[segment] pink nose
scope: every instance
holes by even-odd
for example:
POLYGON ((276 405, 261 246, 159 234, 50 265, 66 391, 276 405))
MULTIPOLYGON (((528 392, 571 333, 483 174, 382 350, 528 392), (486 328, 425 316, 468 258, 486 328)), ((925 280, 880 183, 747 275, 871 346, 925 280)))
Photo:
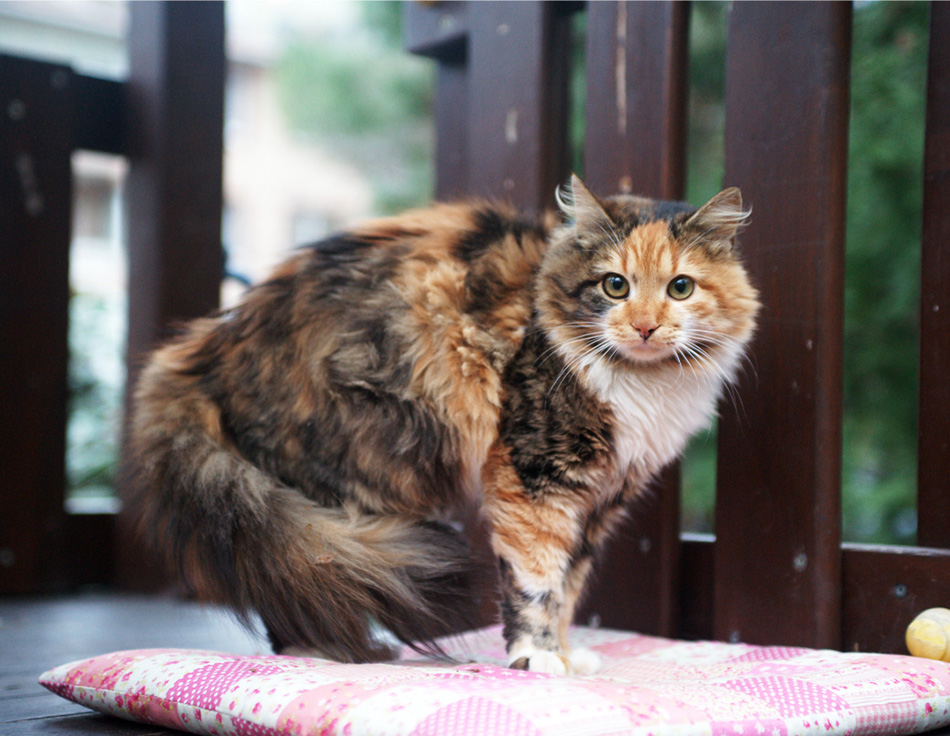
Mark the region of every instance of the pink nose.
POLYGON ((658 327, 658 325, 648 323, 646 324, 633 324, 634 328, 644 341, 648 340, 658 327))

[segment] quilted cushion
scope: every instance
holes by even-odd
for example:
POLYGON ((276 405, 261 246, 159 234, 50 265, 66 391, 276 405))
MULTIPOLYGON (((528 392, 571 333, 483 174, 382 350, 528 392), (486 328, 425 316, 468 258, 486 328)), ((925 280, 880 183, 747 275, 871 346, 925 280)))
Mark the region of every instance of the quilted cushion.
POLYGON ((276 656, 240 656, 191 650, 139 650, 112 653, 54 668, 40 676, 40 682, 55 693, 100 712, 196 733, 250 736, 286 734, 382 734, 424 736, 656 734, 911 734, 950 724, 950 664, 911 657, 706 642, 681 642, 611 630, 576 628, 571 641, 599 652, 605 665, 597 675, 571 678, 505 669, 500 627, 493 627, 452 639, 451 650, 461 664, 406 659, 384 664, 346 665, 323 660, 276 656))

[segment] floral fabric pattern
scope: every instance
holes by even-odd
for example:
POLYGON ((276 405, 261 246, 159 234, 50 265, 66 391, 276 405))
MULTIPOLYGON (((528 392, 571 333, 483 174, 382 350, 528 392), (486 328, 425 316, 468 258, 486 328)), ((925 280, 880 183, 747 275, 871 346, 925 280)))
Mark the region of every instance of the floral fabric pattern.
POLYGON ((325 660, 278 656, 241 656, 193 650, 140 650, 112 653, 51 669, 40 677, 40 683, 58 695, 102 713, 199 734, 233 734, 237 736, 354 736, 361 734, 404 736, 531 736, 680 735, 913 734, 950 724, 950 664, 907 656, 853 653, 708 642, 683 642, 603 629, 575 628, 571 637, 575 646, 596 650, 605 665, 595 676, 561 677, 507 669, 499 626, 450 639, 446 646, 456 662, 407 659, 381 664, 346 665, 325 660))

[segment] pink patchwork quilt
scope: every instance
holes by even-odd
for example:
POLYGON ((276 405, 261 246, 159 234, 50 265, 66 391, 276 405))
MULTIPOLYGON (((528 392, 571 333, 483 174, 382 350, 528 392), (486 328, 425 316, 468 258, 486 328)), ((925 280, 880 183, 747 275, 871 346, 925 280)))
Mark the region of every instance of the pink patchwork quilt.
POLYGON ((500 627, 493 627, 452 639, 448 649, 459 662, 449 663, 407 659, 383 664, 346 665, 323 660, 278 656, 241 656, 191 650, 139 650, 112 653, 54 668, 40 676, 40 682, 54 693, 103 713, 200 734, 233 734, 241 736, 315 735, 480 736, 491 734, 518 736, 637 734, 692 734, 765 736, 795 734, 912 734, 950 724, 950 664, 913 657, 704 642, 681 642, 611 630, 578 628, 572 634, 573 645, 598 651, 605 666, 596 675, 569 678, 506 669, 500 627))

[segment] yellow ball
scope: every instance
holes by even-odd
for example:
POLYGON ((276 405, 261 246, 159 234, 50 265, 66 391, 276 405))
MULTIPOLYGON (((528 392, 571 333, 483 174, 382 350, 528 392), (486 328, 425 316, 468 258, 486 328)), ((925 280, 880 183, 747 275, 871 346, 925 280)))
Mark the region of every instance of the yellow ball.
POLYGON ((924 611, 917 616, 907 628, 905 639, 908 651, 915 656, 950 662, 950 610, 943 608, 933 608, 924 611))

